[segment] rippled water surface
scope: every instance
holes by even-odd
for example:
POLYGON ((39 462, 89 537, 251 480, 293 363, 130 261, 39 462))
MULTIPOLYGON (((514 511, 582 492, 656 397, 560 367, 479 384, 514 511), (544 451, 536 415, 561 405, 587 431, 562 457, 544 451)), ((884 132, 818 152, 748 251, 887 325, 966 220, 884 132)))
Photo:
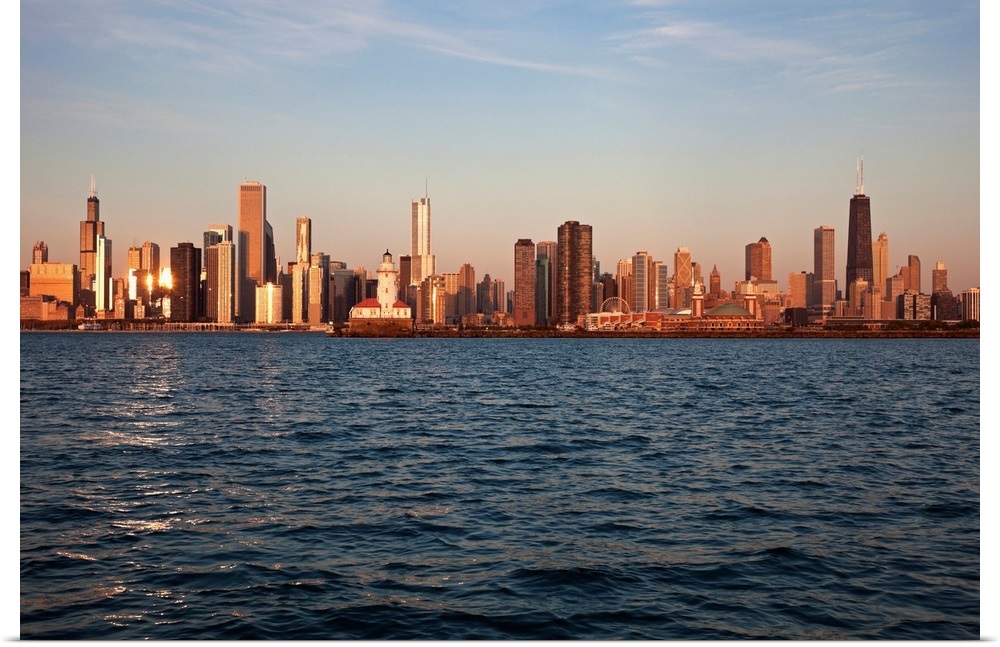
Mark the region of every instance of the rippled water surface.
POLYGON ((944 340, 336 339, 314 334, 206 334, 22 333, 20 337, 21 635, 26 638, 132 639, 201 638, 725 639, 732 638, 979 638, 979 340, 944 340))

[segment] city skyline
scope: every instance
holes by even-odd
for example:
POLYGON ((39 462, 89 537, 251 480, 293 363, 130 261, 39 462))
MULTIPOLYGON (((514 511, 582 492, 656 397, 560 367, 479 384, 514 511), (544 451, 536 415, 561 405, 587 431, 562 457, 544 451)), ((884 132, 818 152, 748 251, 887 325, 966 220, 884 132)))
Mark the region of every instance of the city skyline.
POLYGON ((773 275, 784 288, 787 274, 813 268, 811 232, 821 225, 835 228, 837 287, 844 290, 847 223, 855 160, 864 149, 873 233, 886 231, 891 241, 890 275, 915 255, 929 268, 944 262, 953 291, 979 285, 979 5, 897 4, 869 10, 859 5, 745 7, 673 4, 581 5, 579 15, 547 5, 420 10, 409 6, 373 5, 359 9, 307 4, 285 10, 254 2, 214 15, 206 10, 124 5, 103 10, 70 4, 22 6, 21 264, 28 266, 34 242, 45 240, 52 261, 76 262, 75 233, 90 176, 96 174, 117 276, 127 249, 150 239, 165 250, 185 241, 197 242, 210 222, 238 225, 231 187, 246 177, 268 186, 268 217, 282 264, 295 259, 295 221, 306 216, 313 221, 312 247, 353 266, 373 267, 386 247, 399 257, 411 247, 408 203, 429 192, 434 201, 434 252, 439 272, 455 272, 464 263, 513 285, 510 246, 518 239, 552 240, 560 223, 573 219, 594 226, 594 254, 606 269, 642 250, 668 263, 677 247, 686 247, 706 271, 717 265, 726 290, 744 275, 744 247, 765 236, 773 249, 773 275), (258 102, 233 89, 232 74, 259 69, 258 102), (338 42, 314 49, 309 38, 289 40, 293 33, 338 42), (167 92, 185 77, 183 101, 167 92), (85 41, 69 32, 82 24, 90 31, 85 41), (193 38, 202 33, 215 35, 218 46, 193 38), (155 17, 158 37, 146 32, 155 17))

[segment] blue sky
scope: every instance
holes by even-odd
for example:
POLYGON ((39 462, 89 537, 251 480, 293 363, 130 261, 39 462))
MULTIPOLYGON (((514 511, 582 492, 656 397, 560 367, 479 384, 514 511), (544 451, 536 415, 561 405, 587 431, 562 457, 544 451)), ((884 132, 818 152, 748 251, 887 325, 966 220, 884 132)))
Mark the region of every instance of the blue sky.
POLYGON ((574 219, 594 226, 595 254, 606 272, 639 249, 670 262, 678 246, 687 246, 706 274, 717 264, 727 289, 743 275, 744 246, 765 235, 772 243, 775 275, 784 289, 788 273, 812 269, 812 229, 823 224, 836 228, 838 279, 843 283, 849 198, 855 189, 855 159, 864 150, 866 193, 871 196, 873 234, 888 233, 892 271, 912 253, 921 257, 926 285, 935 261, 944 261, 953 291, 980 285, 980 6, 974 2, 421 2, 112 2, 21 2, 21 267, 27 267, 33 242, 44 239, 53 261, 78 263, 78 233, 93 172, 119 276, 128 246, 155 241, 166 259, 178 241, 197 242, 208 223, 236 223, 237 185, 246 177, 268 186, 268 212, 282 263, 293 259, 295 217, 313 218, 313 250, 373 270, 387 246, 396 255, 409 252, 409 204, 429 185, 433 214, 432 240, 440 271, 456 271, 464 261, 512 284, 513 244, 519 238, 554 240, 559 223, 574 219))

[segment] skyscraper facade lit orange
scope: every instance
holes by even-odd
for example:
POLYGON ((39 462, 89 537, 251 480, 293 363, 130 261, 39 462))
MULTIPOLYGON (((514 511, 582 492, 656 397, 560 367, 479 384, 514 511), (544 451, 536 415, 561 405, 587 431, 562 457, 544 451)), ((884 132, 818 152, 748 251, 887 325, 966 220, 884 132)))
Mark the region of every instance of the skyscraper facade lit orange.
POLYGON ((771 247, 769 242, 765 237, 761 237, 758 242, 748 244, 745 249, 745 280, 772 281, 772 270, 771 247))
POLYGON ((932 271, 932 294, 935 294, 943 292, 947 286, 947 270, 945 267, 943 262, 938 261, 932 271))
POLYGON ((535 245, 531 239, 519 239, 514 245, 514 299, 513 308, 514 326, 535 326, 535 245))
POLYGON ((237 281, 237 317, 242 321, 253 321, 256 315, 255 301, 256 295, 256 286, 276 282, 277 274, 274 246, 273 230, 266 218, 266 186, 258 182, 249 181, 240 184, 238 198, 238 222, 237 245, 239 279, 237 281))
POLYGON ((687 247, 679 247, 676 251, 674 257, 674 290, 671 307, 676 308, 687 308, 691 306, 691 299, 693 295, 694 281, 694 269, 691 262, 691 254, 687 247))
POLYGON ((907 264, 908 268, 908 282, 907 289, 908 289, 918 294, 922 293, 921 286, 921 265, 919 257, 915 255, 909 255, 907 264))
POLYGON ((835 232, 834 228, 827 226, 820 226, 814 230, 814 284, 813 289, 814 301, 825 308, 830 307, 836 299, 835 260, 834 255, 835 232))
POLYGON ((710 274, 709 295, 716 299, 721 298, 721 276, 715 264, 710 274))
POLYGON ((39 241, 34 244, 32 252, 32 264, 48 263, 48 247, 43 241, 39 241))
POLYGON ((128 248, 127 252, 126 267, 127 271, 133 270, 138 271, 142 269, 142 251, 140 247, 133 246, 128 248))
POLYGON ((567 221, 558 228, 557 247, 557 286, 558 320, 561 324, 575 324, 579 316, 584 316, 589 312, 591 303, 591 288, 593 281, 593 243, 592 226, 582 225, 577 221, 567 221))
POLYGON ((435 258, 431 250, 431 204, 425 189, 425 197, 411 203, 411 284, 418 285, 426 278, 435 274, 436 270, 435 258))
POLYGON ((100 204, 97 194, 96 181, 92 175, 90 195, 87 200, 87 212, 86 219, 80 222, 80 258, 79 269, 82 289, 87 290, 93 289, 92 285, 97 271, 97 237, 104 235, 104 222, 100 221, 100 204))
POLYGON ((650 296, 650 292, 652 268, 652 260, 647 251, 637 251, 631 260, 632 270, 632 292, 629 301, 633 312, 645 312, 652 309, 652 302, 650 296))
POLYGON ((889 244, 887 236, 885 232, 881 232, 877 238, 872 244, 873 268, 873 286, 879 289, 883 295, 886 289, 886 280, 889 276, 889 244))
POLYGON ((457 311, 458 316, 470 315, 476 313, 476 276, 474 267, 470 263, 465 263, 459 267, 458 278, 457 311))

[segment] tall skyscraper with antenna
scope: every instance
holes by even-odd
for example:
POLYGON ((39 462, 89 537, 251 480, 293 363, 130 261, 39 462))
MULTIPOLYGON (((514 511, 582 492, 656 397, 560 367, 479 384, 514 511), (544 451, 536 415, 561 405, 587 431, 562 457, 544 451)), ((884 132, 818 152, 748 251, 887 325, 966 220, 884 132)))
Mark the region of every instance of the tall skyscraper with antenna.
POLYGON ((874 278, 872 252, 871 220, 870 199, 864 192, 863 169, 863 154, 857 161, 856 182, 856 191, 850 202, 847 251, 846 282, 848 289, 856 279, 864 279, 870 286, 874 278))
POLYGON ((431 206, 425 182, 425 197, 411 203, 411 260, 410 285, 418 285, 426 278, 436 273, 435 258, 431 251, 431 206))
POLYGON ((98 236, 104 236, 104 222, 100 221, 99 202, 95 178, 92 174, 90 194, 87 200, 87 210, 86 219, 80 222, 80 266, 81 288, 87 290, 94 290, 93 284, 97 271, 98 236))

